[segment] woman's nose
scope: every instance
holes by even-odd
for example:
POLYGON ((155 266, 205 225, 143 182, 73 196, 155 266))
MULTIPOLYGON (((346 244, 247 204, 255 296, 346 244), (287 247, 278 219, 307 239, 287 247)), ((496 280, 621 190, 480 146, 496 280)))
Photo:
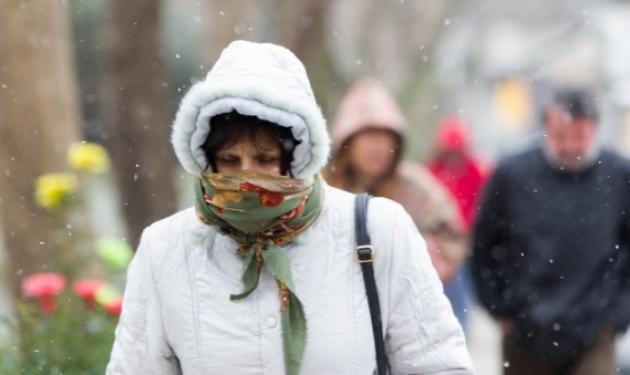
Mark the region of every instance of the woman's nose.
POLYGON ((255 169, 255 165, 252 159, 247 157, 242 157, 241 160, 241 169, 244 170, 252 171, 255 169))

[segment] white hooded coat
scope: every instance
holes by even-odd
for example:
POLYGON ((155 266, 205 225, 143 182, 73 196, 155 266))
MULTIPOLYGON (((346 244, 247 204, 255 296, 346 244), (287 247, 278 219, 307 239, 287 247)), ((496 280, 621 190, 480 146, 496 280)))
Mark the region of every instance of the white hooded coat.
MULTIPOLYGON (((122 310, 107 374, 159 375, 244 374, 285 374, 280 315, 280 296, 275 279, 264 270, 254 292, 244 300, 231 301, 228 296, 242 291, 243 262, 237 253, 238 246, 232 239, 198 220, 192 207, 157 222, 145 229, 138 249, 129 269, 122 310)), ((214 115, 235 110, 289 127, 303 147, 294 154, 292 170, 299 178, 312 178, 327 161, 330 143, 323 118, 317 106, 303 66, 291 52, 279 46, 238 41, 227 47, 205 81, 194 86, 183 99, 173 130, 173 143, 178 157, 185 169, 196 175, 208 165, 199 149, 209 131, 208 120, 214 115)), ((354 215, 354 195, 326 186, 321 215, 304 233, 286 246, 297 294, 303 304, 307 320, 307 342, 300 374, 372 374, 376 366, 372 329, 361 269, 355 254, 354 215)), ((455 318, 427 253, 425 243, 409 216, 400 205, 383 198, 371 200, 367 221, 374 248, 374 269, 380 300, 386 349, 393 374, 472 374, 472 369, 463 334, 455 318)))

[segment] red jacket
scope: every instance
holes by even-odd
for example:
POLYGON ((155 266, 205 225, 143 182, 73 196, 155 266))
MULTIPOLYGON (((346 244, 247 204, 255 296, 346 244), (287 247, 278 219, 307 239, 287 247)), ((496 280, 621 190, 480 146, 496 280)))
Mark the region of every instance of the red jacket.
POLYGON ((450 116, 441 122, 436 133, 435 142, 435 151, 434 156, 428 165, 429 168, 436 178, 444 184, 453 195, 459 207, 460 212, 468 229, 472 228, 475 216, 477 203, 488 176, 487 168, 473 156, 470 150, 470 140, 468 131, 462 119, 457 116, 450 116))

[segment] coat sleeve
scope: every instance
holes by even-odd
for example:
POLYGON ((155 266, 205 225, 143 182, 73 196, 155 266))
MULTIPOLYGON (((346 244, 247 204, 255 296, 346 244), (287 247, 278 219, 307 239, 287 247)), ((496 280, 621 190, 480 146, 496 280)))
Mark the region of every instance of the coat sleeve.
POLYGON ((176 357, 167 342, 161 315, 161 310, 151 260, 151 232, 149 227, 143 232, 140 244, 128 270, 127 279, 123 300, 122 313, 115 334, 115 340, 110 359, 106 371, 106 375, 171 375, 180 374, 179 365, 176 357))
POLYGON ((503 260, 508 250, 508 242, 509 220, 506 206, 507 192, 507 178, 505 168, 499 167, 492 176, 485 190, 473 234, 472 253, 472 274, 478 297, 482 305, 495 317, 509 316, 512 309, 509 302, 504 299, 506 287, 504 264, 503 260))
POLYGON ((429 257, 425 243, 409 215, 399 205, 391 227, 391 243, 387 246, 390 250, 388 308, 386 339, 386 349, 393 374, 473 374, 473 367, 466 346, 464 335, 443 292, 441 283, 429 257))

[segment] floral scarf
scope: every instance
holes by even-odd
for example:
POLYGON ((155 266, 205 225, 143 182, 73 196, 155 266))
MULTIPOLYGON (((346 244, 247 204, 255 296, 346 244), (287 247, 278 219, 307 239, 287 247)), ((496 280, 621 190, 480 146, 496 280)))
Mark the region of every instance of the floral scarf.
POLYGON ((197 217, 206 224, 216 226, 240 244, 239 253, 243 260, 245 269, 242 278, 244 289, 242 293, 229 296, 233 301, 245 298, 256 289, 262 268, 264 268, 278 281, 281 303, 280 307, 285 361, 288 375, 298 374, 306 343, 306 320, 302 304, 296 295, 286 250, 280 247, 290 242, 309 227, 318 218, 323 202, 323 194, 321 177, 317 176, 312 180, 295 179, 283 176, 274 176, 246 171, 231 174, 203 173, 195 184, 197 217))

